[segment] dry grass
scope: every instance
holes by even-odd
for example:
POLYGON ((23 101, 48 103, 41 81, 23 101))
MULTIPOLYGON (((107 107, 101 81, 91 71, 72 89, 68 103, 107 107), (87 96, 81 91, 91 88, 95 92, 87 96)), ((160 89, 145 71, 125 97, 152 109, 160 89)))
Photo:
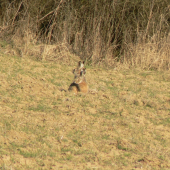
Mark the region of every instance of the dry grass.
POLYGON ((170 169, 170 120, 169 116, 170 106, 170 73, 166 72, 148 71, 124 69, 108 69, 93 67, 87 67, 87 82, 89 82, 90 92, 86 95, 80 94, 75 96, 61 89, 67 90, 73 79, 72 70, 77 63, 71 59, 70 63, 64 62, 62 64, 46 61, 35 61, 31 59, 13 56, 9 53, 4 54, 5 49, 0 52, 0 157, 0 169, 67 169, 153 169, 170 169))
POLYGON ((169 70, 170 53, 169 48, 169 38, 170 10, 168 0, 161 1, 157 0, 152 1, 144 0, 118 1, 120 0, 112 1, 68 1, 67 3, 63 0, 31 0, 27 1, 19 0, 9 0, 11 1, 1 0, 0 5, 0 39, 10 42, 13 42, 13 46, 17 46, 18 51, 20 56, 32 56, 38 60, 55 60, 68 58, 68 51, 80 56, 82 60, 86 60, 91 64, 96 65, 115 66, 117 61, 128 63, 128 66, 144 68, 150 70, 169 70), (36 44, 36 48, 32 49, 31 44, 36 44), (51 55, 51 51, 55 51, 57 55, 51 55), (48 46, 40 45, 43 43, 48 44, 48 46))
POLYGON ((138 41, 136 44, 132 43, 127 44, 127 49, 124 56, 124 64, 128 65, 130 67, 135 67, 148 70, 159 70, 157 71, 164 70, 169 70, 170 66, 169 64, 170 62, 169 51, 170 53, 169 46, 170 35, 166 36, 164 36, 160 41, 159 39, 160 35, 158 34, 156 34, 147 41, 147 42, 143 40, 143 35, 139 36, 138 41))

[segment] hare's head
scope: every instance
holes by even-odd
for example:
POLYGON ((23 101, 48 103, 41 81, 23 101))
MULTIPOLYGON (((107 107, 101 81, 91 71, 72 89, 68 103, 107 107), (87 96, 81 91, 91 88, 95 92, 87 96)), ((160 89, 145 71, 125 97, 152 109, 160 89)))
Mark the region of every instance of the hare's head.
POLYGON ((79 84, 84 81, 85 81, 86 68, 82 68, 84 69, 78 71, 78 73, 76 69, 73 70, 74 75, 75 75, 74 79, 74 83, 79 84))
POLYGON ((83 68, 80 73, 80 77, 85 77, 86 72, 86 68, 83 68))
POLYGON ((83 62, 79 61, 78 64, 77 68, 73 70, 73 74, 75 75, 75 78, 80 75, 82 70, 84 69, 84 60, 83 62))

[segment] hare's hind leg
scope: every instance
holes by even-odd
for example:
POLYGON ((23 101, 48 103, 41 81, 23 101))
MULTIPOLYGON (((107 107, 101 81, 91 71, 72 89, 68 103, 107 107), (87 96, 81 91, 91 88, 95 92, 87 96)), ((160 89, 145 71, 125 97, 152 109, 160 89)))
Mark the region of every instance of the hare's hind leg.
POLYGON ((79 92, 85 93, 88 93, 89 89, 87 83, 85 82, 83 82, 79 84, 79 90, 78 88, 79 92))

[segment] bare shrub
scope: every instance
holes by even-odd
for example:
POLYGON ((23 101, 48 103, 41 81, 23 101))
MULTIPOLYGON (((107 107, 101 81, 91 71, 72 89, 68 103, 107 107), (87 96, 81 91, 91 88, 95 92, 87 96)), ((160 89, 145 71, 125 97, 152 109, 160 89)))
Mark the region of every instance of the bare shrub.
MULTIPOLYGON (((122 63, 149 69, 168 69, 169 66, 167 57, 169 54, 167 37, 169 33, 170 14, 169 9, 169 4, 168 0, 161 1, 159 0, 150 1, 146 0, 134 0, 130 1, 126 0, 107 1, 97 0, 90 1, 60 0, 29 0, 12 0, 8 1, 2 0, 0 3, 0 38, 10 42, 12 41, 15 47, 22 51, 22 55, 27 55, 31 45, 43 46, 41 44, 49 45, 53 45, 58 48, 59 51, 63 49, 79 56, 89 64, 102 64, 114 67, 117 63, 122 63)), ((48 56, 48 51, 50 48, 53 52, 53 47, 49 46, 47 51, 43 52, 39 59, 62 58, 59 56, 67 56, 57 52, 55 53, 60 57, 48 56)))
MULTIPOLYGON (((170 44, 169 42, 170 36, 168 32, 165 28, 165 25, 168 24, 166 19, 165 21, 165 17, 163 14, 160 16, 160 21, 156 23, 154 23, 155 20, 151 21, 149 18, 148 23, 146 29, 142 31, 137 30, 137 34, 136 32, 137 37, 135 42, 131 41, 132 42, 128 41, 126 44, 124 54, 124 58, 122 59, 122 63, 129 65, 129 67, 139 67, 143 69, 154 70, 168 70, 170 69, 169 65, 170 59, 170 49, 169 51, 170 44), (150 29, 150 34, 148 31, 149 27, 150 29), (155 24, 153 28, 153 23, 155 24)), ((151 8, 150 11, 150 15, 151 15, 153 8, 151 8)))

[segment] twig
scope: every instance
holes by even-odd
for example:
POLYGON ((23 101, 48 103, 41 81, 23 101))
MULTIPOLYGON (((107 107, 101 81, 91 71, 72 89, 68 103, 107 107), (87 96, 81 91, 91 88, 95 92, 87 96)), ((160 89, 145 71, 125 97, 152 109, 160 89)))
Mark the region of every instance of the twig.
POLYGON ((151 20, 153 12, 154 2, 154 0, 153 0, 150 12, 149 16, 148 20, 149 18, 147 25, 145 35, 145 41, 146 39, 147 33, 148 33, 151 20))
POLYGON ((22 1, 19 6, 17 11, 13 19, 12 24, 13 25, 16 17, 18 13, 23 2, 24 1, 22 1))
POLYGON ((38 20, 40 21, 47 17, 49 15, 55 12, 55 10, 54 10, 50 12, 44 16, 40 19, 38 20))
MULTIPOLYGON (((54 23, 50 26, 49 39, 49 43, 51 41, 52 29, 53 31, 54 25, 57 23, 52 22, 54 23)), ((61 0, 58 6, 54 12, 55 18, 56 18, 58 10, 59 10, 60 6, 63 2, 65 0, 61 0)))

